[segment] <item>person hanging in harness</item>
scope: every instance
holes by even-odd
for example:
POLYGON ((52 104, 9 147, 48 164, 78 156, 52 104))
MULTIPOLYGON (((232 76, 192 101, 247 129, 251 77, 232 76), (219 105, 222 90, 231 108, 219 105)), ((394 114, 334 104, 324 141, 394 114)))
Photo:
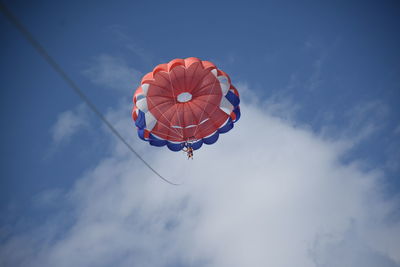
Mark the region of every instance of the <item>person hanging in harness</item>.
POLYGON ((192 159, 193 161, 193 149, 190 143, 186 142, 185 143, 184 148, 182 150, 187 153, 188 159, 192 159))

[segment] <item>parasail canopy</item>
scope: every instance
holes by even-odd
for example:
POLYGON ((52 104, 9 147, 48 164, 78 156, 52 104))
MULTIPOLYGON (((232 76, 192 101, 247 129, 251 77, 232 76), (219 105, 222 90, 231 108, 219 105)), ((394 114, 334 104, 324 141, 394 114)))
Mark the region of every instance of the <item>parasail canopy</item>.
POLYGON ((204 144, 214 144, 218 139, 220 134, 225 133, 232 129, 234 124, 240 118, 239 94, 226 73, 219 69, 211 62, 192 57, 184 59, 175 59, 167 63, 156 66, 153 71, 144 76, 133 97, 134 106, 132 116, 137 127, 139 137, 154 146, 166 146, 173 151, 179 151, 189 144, 195 150, 200 148, 204 144))

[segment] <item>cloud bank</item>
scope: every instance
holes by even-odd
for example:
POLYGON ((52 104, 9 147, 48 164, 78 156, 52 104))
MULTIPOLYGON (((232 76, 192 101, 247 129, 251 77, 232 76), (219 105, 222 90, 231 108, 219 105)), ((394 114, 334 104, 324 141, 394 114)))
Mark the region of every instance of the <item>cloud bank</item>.
MULTIPOLYGON (((215 145, 205 146, 194 154, 194 161, 187 161, 183 153, 173 153, 164 148, 154 148, 136 138, 134 126, 126 111, 129 103, 106 114, 124 136, 131 136, 135 147, 158 170, 175 182, 185 182, 180 187, 171 186, 159 180, 108 132, 112 150, 94 168, 87 170, 63 200, 72 208, 49 215, 47 223, 35 231, 12 236, 0 248, 0 266, 217 266, 221 267, 264 266, 284 267, 377 266, 385 267, 400 266, 400 221, 391 215, 400 207, 395 200, 384 199, 380 192, 382 173, 378 170, 364 170, 356 162, 343 164, 340 157, 352 147, 349 140, 326 140, 308 129, 294 124, 289 120, 276 117, 265 111, 264 104, 252 98, 245 98, 241 105, 243 116, 232 131, 222 136, 215 145)), ((242 95, 252 93, 242 88, 242 95)))

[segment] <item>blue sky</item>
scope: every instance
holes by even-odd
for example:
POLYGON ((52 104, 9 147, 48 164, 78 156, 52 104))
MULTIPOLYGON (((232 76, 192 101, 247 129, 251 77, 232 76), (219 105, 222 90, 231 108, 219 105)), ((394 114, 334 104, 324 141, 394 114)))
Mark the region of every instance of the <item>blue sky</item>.
MULTIPOLYGON (((384 266, 399 266, 400 244, 389 237, 399 232, 400 152, 400 34, 400 4, 396 1, 278 1, 116 1, 68 1, 4 1, 9 8, 136 148, 161 171, 180 181, 189 179, 188 185, 174 194, 125 151, 72 91, 4 17, 0 16, 1 41, 1 130, 0 231, 1 249, 5 267, 11 263, 29 267, 28 261, 39 266, 68 265, 67 255, 73 255, 75 232, 92 213, 85 209, 101 199, 101 192, 112 197, 108 204, 126 206, 130 217, 147 225, 159 211, 153 202, 159 200, 170 213, 160 213, 161 219, 171 225, 170 218, 190 217, 190 225, 160 233, 165 239, 181 244, 192 241, 175 236, 187 236, 186 230, 191 227, 204 230, 191 232, 207 236, 219 229, 212 218, 229 206, 212 206, 198 194, 200 189, 208 192, 210 197, 223 203, 236 194, 253 204, 242 210, 251 220, 259 218, 259 210, 250 208, 257 204, 261 208, 283 201, 289 210, 295 210, 291 201, 302 201, 273 192, 256 203, 257 187, 278 186, 279 182, 270 184, 269 177, 280 177, 289 183, 281 186, 291 188, 307 199, 305 192, 312 194, 332 184, 320 184, 320 180, 333 182, 331 200, 315 194, 315 200, 327 205, 345 191, 338 182, 347 177, 343 183, 354 196, 335 209, 354 205, 354 211, 344 214, 332 210, 348 226, 321 221, 308 243, 292 256, 303 255, 300 266, 338 266, 338 258, 362 264, 345 253, 347 247, 356 247, 365 254, 355 258, 370 258, 384 266), (131 98, 141 76, 158 64, 191 56, 212 61, 231 76, 243 99, 243 116, 234 129, 213 146, 202 148, 192 165, 187 165, 182 155, 151 147, 137 139, 134 126, 130 118, 131 98), (248 171, 227 190, 225 183, 235 176, 226 158, 234 161, 244 157, 253 158, 256 165, 241 166, 248 171), (216 171, 213 182, 203 184, 193 180, 210 177, 201 164, 212 164, 216 171), (330 240, 326 246, 318 246, 322 241, 314 236, 328 236, 339 232, 343 235, 340 243, 330 240), (117 193, 127 186, 133 186, 128 199, 116 200, 117 193), (33 253, 15 240, 28 240, 41 248, 33 253), (311 179, 307 189, 291 179, 304 171, 300 179, 311 179), (241 194, 239 180, 246 185, 248 177, 260 177, 241 194), (106 176, 111 191, 88 192, 90 188, 101 188, 106 176), (368 227, 363 224, 368 216, 382 222, 368 227), (137 203, 147 203, 144 216, 137 212, 137 203), (151 200, 138 190, 163 196, 151 200), (280 159, 282 163, 267 169, 260 167, 280 159), (362 209, 365 205, 378 206, 371 214, 362 209), (299 165, 304 157, 322 165, 314 166, 309 162, 299 165), (72 253, 61 257, 56 248, 72 253), (194 210, 216 210, 193 215, 194 210), (192 220, 194 216, 205 224, 199 225, 192 220), (366 199, 372 194, 376 200, 369 203, 366 199), (269 133, 274 133, 290 139, 280 139, 269 133), (179 230, 180 235, 170 236, 171 232, 179 230), (217 190, 229 192, 220 196, 217 190), (120 177, 130 176, 131 182, 120 177), (223 164, 228 170, 219 169, 223 164)), ((149 241, 132 246, 120 243, 121 261, 116 263, 111 255, 102 262, 104 266, 125 266, 134 262, 142 266, 235 266, 226 259, 247 262, 247 255, 237 259, 236 248, 223 250, 225 243, 205 238, 192 250, 184 251, 185 257, 172 250, 165 254, 165 261, 149 262, 151 247, 164 247, 159 237, 141 232, 138 227, 126 232, 149 241), (202 246, 215 248, 215 254, 197 248, 202 246)), ((235 222, 228 228, 226 237, 238 235, 239 240, 246 240, 253 234, 239 235, 241 226, 251 229, 248 221, 235 220, 234 212, 225 214, 235 222)), ((250 239, 259 246, 252 247, 254 265, 290 266, 290 262, 264 260, 256 250, 266 244, 250 239)), ((112 244, 101 249, 114 256, 112 244)), ((287 218, 277 213, 277 224, 282 224, 287 218)), ((289 236, 275 238, 294 244, 289 236)), ((88 262, 75 262, 75 266, 87 266, 88 262)), ((261 233, 265 226, 261 223, 256 227, 261 233)), ((92 224, 85 224, 86 229, 96 229, 92 224)), ((313 215, 329 214, 315 211, 313 215)))

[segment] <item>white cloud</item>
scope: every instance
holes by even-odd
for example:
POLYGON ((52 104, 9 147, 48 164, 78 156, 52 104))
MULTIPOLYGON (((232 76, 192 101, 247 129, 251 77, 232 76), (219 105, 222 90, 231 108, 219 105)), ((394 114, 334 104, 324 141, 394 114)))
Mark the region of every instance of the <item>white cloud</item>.
POLYGON ((51 133, 53 142, 57 144, 63 141, 67 141, 75 134, 80 130, 87 126, 88 124, 87 111, 85 105, 81 104, 74 108, 74 109, 63 112, 59 115, 56 122, 51 129, 51 133))
POLYGON ((115 110, 109 114, 125 137, 130 135, 136 149, 158 170, 170 179, 179 182, 184 180, 184 185, 176 187, 162 182, 112 137, 113 150, 110 156, 100 161, 95 168, 88 170, 67 196, 68 202, 73 204, 75 211, 67 213, 66 217, 75 218, 71 228, 66 230, 49 221, 51 231, 40 231, 42 240, 31 249, 31 243, 23 241, 33 239, 34 233, 14 237, 1 247, 3 264, 29 266, 216 266, 222 267, 249 266, 299 267, 360 266, 368 259, 382 267, 400 266, 400 241, 394 237, 400 236, 400 221, 388 221, 388 215, 398 209, 398 203, 383 199, 379 192, 382 175, 379 170, 364 171, 356 163, 345 165, 339 159, 347 151, 342 141, 327 141, 305 128, 293 125, 290 121, 271 116, 259 104, 247 99, 242 104, 243 117, 231 132, 221 136, 216 145, 206 146, 196 152, 194 161, 188 161, 182 153, 171 152, 164 148, 154 148, 136 138, 131 118, 124 116, 125 110, 115 110))
POLYGON ((123 59, 105 54, 102 54, 96 58, 90 67, 83 72, 93 83, 103 86, 107 88, 114 89, 123 92, 130 92, 138 86, 140 79, 143 74, 139 71, 134 68, 130 67, 123 59))
POLYGON ((346 110, 343 110, 339 112, 331 110, 322 112, 316 115, 317 120, 321 125, 319 130, 322 135, 331 138, 337 137, 350 142, 354 147, 367 144, 365 142, 370 140, 371 137, 375 136, 383 130, 388 124, 389 107, 381 101, 373 100, 371 101, 361 101, 346 110), (336 119, 336 123, 331 123, 336 119), (340 121, 339 125, 337 121, 340 121))
POLYGON ((256 105, 267 113, 271 116, 278 117, 284 120, 293 121, 296 116, 296 113, 302 108, 293 99, 289 92, 297 83, 296 75, 292 74, 287 86, 270 95, 267 99, 263 101, 262 98, 252 91, 247 83, 240 82, 235 85, 240 89, 240 93, 241 99, 246 102, 250 102, 254 105, 256 105))
MULTIPOLYGON (((380 101, 366 101, 358 104, 351 108, 346 114, 348 118, 349 122, 348 131, 350 132, 357 133, 356 139, 359 141, 362 141, 366 139, 383 127, 387 121, 386 119, 389 113, 387 105, 380 101)), ((350 135, 350 133, 347 134, 350 135)))
POLYGON ((371 249, 366 243, 365 240, 361 240, 353 224, 346 233, 338 240, 332 240, 332 237, 322 237, 316 240, 315 246, 311 254, 314 258, 317 267, 355 266, 370 267, 382 266, 383 267, 395 267, 399 265, 395 261, 379 251, 371 249), (321 241, 326 243, 321 245, 321 241))

